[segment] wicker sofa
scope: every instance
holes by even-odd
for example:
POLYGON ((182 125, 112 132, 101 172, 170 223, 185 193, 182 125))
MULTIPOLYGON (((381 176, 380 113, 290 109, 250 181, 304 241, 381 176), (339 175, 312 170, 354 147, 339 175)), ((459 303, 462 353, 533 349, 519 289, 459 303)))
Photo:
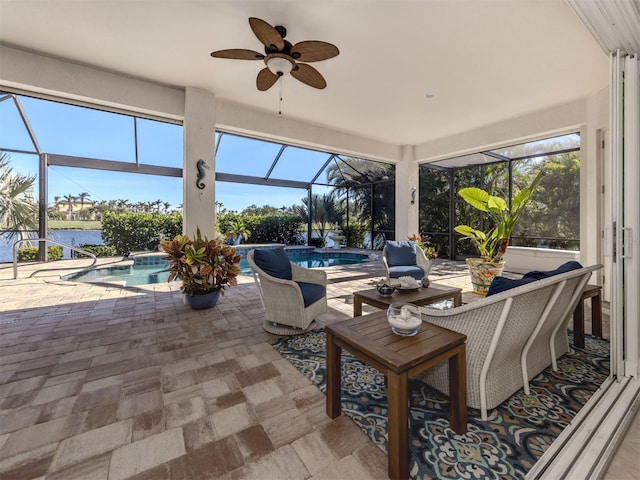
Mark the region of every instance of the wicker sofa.
MULTIPOLYGON (((453 309, 441 310, 422 308, 423 320, 467 335, 466 355, 467 375, 467 406, 481 410, 482 419, 487 420, 487 411, 496 407, 521 388, 529 393, 528 381, 550 365, 557 371, 557 358, 569 351, 567 325, 573 311, 581 298, 582 292, 593 272, 600 269, 602 264, 581 268, 516 287, 453 309)), ((444 362, 420 375, 425 382, 445 394, 449 392, 448 362, 444 362)))

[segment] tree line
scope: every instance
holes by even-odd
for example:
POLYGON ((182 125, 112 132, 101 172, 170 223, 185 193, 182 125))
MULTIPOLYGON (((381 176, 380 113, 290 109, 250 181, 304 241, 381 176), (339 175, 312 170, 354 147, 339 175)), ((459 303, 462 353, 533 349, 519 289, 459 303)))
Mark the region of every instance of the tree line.
POLYGON ((160 213, 167 214, 174 213, 182 208, 182 204, 175 208, 168 202, 158 199, 154 201, 138 202, 131 202, 125 199, 103 200, 95 202, 90 199, 90 195, 86 192, 82 192, 76 195, 54 196, 54 203, 48 209, 48 215, 50 219, 69 220, 102 220, 104 212, 125 213, 160 213))

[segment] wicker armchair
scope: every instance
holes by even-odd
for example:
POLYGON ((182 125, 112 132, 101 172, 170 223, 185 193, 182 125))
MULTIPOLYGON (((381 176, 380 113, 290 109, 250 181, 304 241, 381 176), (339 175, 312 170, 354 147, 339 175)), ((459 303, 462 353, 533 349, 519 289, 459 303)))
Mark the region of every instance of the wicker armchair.
POLYGON ((302 333, 316 327, 316 318, 327 311, 327 303, 326 292, 327 276, 325 271, 302 268, 289 260, 283 248, 264 250, 250 250, 247 256, 266 316, 263 327, 268 332, 280 335, 292 335, 302 333))
POLYGON ((411 241, 386 241, 385 245, 383 249, 382 258, 387 275, 387 282, 391 284, 392 280, 404 276, 410 276, 428 286, 428 277, 431 267, 431 260, 427 259, 424 251, 416 246, 415 242, 411 241))

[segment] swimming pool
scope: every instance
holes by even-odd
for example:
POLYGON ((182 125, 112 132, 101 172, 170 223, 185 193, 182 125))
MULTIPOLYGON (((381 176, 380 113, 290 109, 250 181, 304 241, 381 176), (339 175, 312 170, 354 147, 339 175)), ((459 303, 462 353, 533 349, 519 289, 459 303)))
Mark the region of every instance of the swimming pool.
MULTIPOLYGON (((161 255, 152 255, 132 258, 133 264, 111 267, 97 268, 82 272, 66 275, 60 278, 70 281, 96 283, 111 283, 126 286, 133 286, 167 282, 169 273, 165 271, 167 263, 161 255)), ((291 261, 305 268, 318 268, 339 265, 347 265, 361 263, 366 261, 370 258, 365 254, 334 252, 305 252, 301 249, 287 253, 291 261)), ((243 256, 240 265, 242 275, 251 275, 251 270, 245 256, 245 252, 239 251, 243 256)))

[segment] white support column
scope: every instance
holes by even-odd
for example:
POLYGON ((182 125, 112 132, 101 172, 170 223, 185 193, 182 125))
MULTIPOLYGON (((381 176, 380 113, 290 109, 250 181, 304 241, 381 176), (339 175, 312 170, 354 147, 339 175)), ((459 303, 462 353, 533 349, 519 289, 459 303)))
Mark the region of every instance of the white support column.
POLYGON ((396 221, 395 227, 396 233, 396 240, 401 240, 414 233, 418 233, 418 166, 414 160, 414 146, 402 146, 402 152, 401 161, 396 164, 396 201, 395 205, 396 221), (412 198, 412 192, 415 187, 415 203, 411 204, 412 198))
MULTIPOLYGON (((602 139, 595 128, 588 128, 584 124, 580 130, 581 142, 580 161, 580 262, 584 265, 593 265, 601 262, 601 249, 603 225, 601 203, 603 195, 601 191, 602 179, 602 168, 599 162, 603 160, 600 154, 602 150, 598 144, 602 139)), ((598 272, 591 281, 600 284, 602 272, 598 272)))
POLYGON ((187 87, 185 93, 183 179, 183 233, 192 237, 198 227, 203 235, 213 239, 215 233, 215 100, 215 96, 210 92, 197 88, 187 87), (203 171, 204 177, 200 176, 203 171))

